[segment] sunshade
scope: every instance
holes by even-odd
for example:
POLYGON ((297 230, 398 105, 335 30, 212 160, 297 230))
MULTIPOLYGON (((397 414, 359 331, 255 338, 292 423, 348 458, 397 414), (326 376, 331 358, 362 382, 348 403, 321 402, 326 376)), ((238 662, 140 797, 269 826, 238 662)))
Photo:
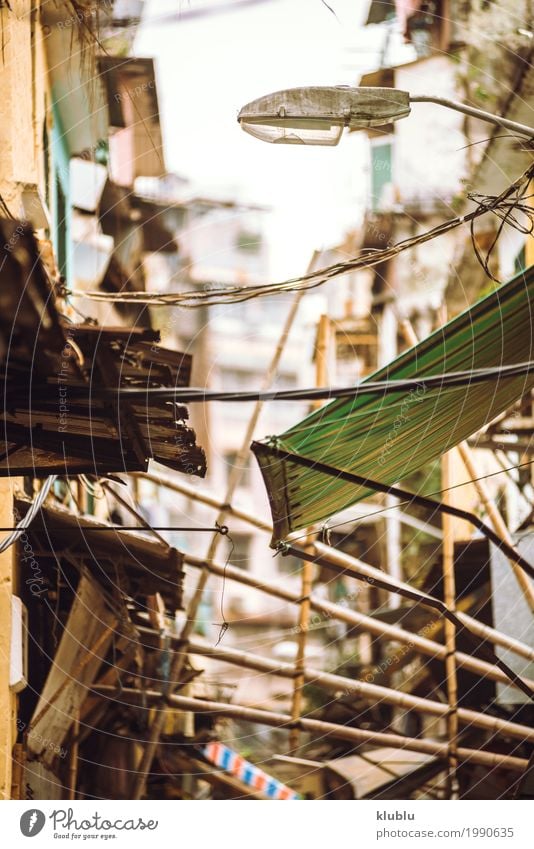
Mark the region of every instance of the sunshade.
POLYGON ((272 436, 252 445, 268 491, 274 524, 273 545, 286 538, 289 533, 322 521, 372 494, 373 489, 342 480, 309 464, 309 460, 386 485, 392 485, 425 466, 488 423, 534 386, 534 373, 497 377, 460 386, 425 386, 425 378, 447 373, 508 366, 533 360, 532 316, 534 303, 534 265, 497 289, 387 365, 366 378, 361 385, 371 381, 411 379, 419 382, 416 388, 358 394, 353 398, 336 400, 317 410, 279 436, 272 436))

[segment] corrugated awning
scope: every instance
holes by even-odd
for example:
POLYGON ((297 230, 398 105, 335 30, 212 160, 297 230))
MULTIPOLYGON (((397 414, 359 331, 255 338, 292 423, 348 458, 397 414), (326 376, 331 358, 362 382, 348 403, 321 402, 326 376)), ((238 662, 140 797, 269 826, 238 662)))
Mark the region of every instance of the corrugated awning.
POLYGON ((347 472, 390 486, 422 468, 484 426, 534 386, 534 375, 504 376, 457 387, 425 386, 425 378, 446 373, 505 366, 533 360, 532 314, 534 305, 534 266, 518 275, 362 382, 408 379, 421 381, 417 389, 360 394, 350 399, 339 399, 316 411, 281 435, 252 445, 268 491, 274 523, 273 545, 290 533, 326 519, 372 494, 373 489, 336 478, 336 472, 347 472), (330 467, 328 472, 314 467, 314 462, 330 467))

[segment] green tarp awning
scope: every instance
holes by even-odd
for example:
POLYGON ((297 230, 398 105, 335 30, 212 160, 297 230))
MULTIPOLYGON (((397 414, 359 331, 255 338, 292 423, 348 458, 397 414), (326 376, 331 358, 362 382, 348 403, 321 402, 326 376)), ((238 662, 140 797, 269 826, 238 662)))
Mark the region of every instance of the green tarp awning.
POLYGON ((277 449, 391 486, 423 467, 484 426, 534 386, 534 374, 494 378, 458 387, 425 387, 424 378, 446 373, 511 365, 533 360, 534 265, 497 289, 364 381, 414 379, 422 383, 417 389, 365 394, 336 400, 317 410, 281 435, 252 445, 269 494, 274 526, 273 543, 285 539, 289 533, 322 521, 371 494, 371 489, 341 480, 326 473, 277 456, 277 449))

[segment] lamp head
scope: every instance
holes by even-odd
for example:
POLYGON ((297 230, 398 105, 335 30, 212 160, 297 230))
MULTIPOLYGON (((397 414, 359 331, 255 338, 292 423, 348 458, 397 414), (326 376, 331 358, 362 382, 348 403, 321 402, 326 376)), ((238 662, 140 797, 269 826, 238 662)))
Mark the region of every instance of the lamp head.
POLYGON ((407 92, 391 88, 338 86, 334 87, 304 87, 282 90, 259 98, 243 107, 238 116, 238 121, 244 131, 264 141, 280 144, 335 145, 339 142, 344 128, 363 129, 385 125, 410 115, 410 98, 407 92))

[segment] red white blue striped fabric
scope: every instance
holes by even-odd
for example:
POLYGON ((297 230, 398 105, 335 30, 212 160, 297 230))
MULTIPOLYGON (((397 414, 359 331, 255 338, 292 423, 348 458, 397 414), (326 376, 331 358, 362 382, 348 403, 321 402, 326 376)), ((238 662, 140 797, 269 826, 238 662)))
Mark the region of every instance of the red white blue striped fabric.
POLYGON ((261 792, 270 799, 277 800, 297 800, 301 799, 300 795, 290 788, 269 775, 225 745, 219 742, 210 742, 203 748, 202 753, 207 760, 239 779, 243 783, 261 792))

